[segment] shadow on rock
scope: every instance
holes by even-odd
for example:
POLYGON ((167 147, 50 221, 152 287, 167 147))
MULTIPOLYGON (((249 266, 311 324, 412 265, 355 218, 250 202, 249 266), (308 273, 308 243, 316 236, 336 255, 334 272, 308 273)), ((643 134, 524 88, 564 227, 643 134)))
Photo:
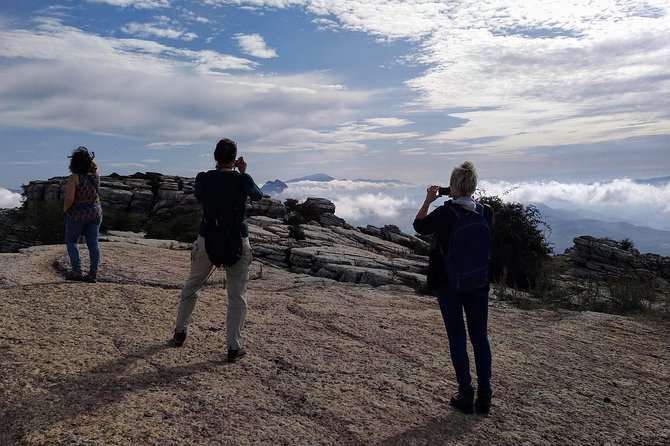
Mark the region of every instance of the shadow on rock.
POLYGON ((142 350, 126 354, 116 359, 98 365, 73 377, 53 377, 48 380, 52 383, 45 386, 47 392, 29 397, 8 408, 3 415, 3 425, 0 429, 0 439, 10 439, 15 442, 19 441, 30 431, 45 429, 51 425, 75 418, 83 414, 89 414, 123 400, 128 394, 149 388, 170 387, 183 378, 214 368, 229 365, 222 360, 209 361, 172 366, 166 366, 150 359, 166 349, 173 349, 167 342, 152 345, 142 350), (138 364, 152 370, 135 373, 129 370, 138 364))
POLYGON ((410 429, 402 433, 379 442, 379 446, 422 446, 445 445, 456 445, 463 444, 459 441, 479 424, 484 418, 477 415, 467 415, 457 412, 453 412, 443 417, 433 419, 428 424, 410 429))

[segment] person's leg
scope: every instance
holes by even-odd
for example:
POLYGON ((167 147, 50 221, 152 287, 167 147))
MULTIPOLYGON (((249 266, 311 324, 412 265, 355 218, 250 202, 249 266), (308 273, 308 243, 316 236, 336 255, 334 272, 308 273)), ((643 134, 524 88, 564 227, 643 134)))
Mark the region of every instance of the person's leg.
POLYGON ((77 244, 81 234, 82 226, 81 222, 75 221, 69 218, 66 218, 65 227, 65 242, 67 251, 73 272, 77 272, 81 273, 81 262, 77 244))
POLYGON ((89 271, 89 275, 95 278, 98 270, 100 258, 100 252, 98 240, 99 230, 103 216, 100 216, 94 220, 88 222, 84 225, 82 233, 85 237, 87 246, 89 251, 90 264, 89 271))
POLYGON ((205 241, 203 237, 199 235, 194 243, 191 254, 191 267, 189 275, 182 289, 180 296, 180 305, 176 320, 175 333, 186 333, 191 320, 192 316, 198 296, 197 290, 204 284, 204 282, 214 267, 207 255, 205 249, 205 241))
POLYGON ((488 288, 474 293, 466 300, 465 309, 470 339, 473 346, 478 382, 477 397, 474 402, 474 407, 480 414, 487 414, 490 412, 492 396, 491 378, 492 360, 490 345, 487 332, 488 318, 488 288))
POLYGON ((488 334, 488 289, 484 289, 473 293, 464 299, 464 305, 467 322, 469 337, 473 347, 477 375, 478 389, 478 393, 483 394, 491 394, 491 381, 492 358, 488 334))
POLYGON ((226 270, 227 282, 228 305, 227 316, 227 345, 229 349, 234 351, 242 349, 242 330, 247 310, 247 302, 246 295, 248 279, 249 267, 252 261, 252 256, 250 244, 248 238, 244 238, 242 255, 240 260, 226 270))
POLYGON ((462 298, 455 296, 448 296, 446 292, 439 290, 437 294, 441 312, 447 333, 452 364, 454 368, 459 386, 459 392, 470 393, 473 391, 471 380, 470 368, 466 344, 466 336, 465 325, 463 317, 463 303, 462 298))

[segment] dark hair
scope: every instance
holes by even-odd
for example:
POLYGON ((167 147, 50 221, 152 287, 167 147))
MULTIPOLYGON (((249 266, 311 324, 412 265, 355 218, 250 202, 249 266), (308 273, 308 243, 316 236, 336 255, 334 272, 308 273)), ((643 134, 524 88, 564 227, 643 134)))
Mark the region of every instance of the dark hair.
POLYGON ((214 157, 218 164, 228 164, 236 158, 237 152, 237 146, 235 142, 231 140, 226 138, 221 140, 217 143, 216 148, 214 152, 214 157))
POLYGON ((80 146, 73 151, 72 155, 69 156, 70 160, 69 170, 73 173, 78 174, 86 174, 93 171, 93 160, 95 156, 95 152, 90 152, 85 146, 80 146))

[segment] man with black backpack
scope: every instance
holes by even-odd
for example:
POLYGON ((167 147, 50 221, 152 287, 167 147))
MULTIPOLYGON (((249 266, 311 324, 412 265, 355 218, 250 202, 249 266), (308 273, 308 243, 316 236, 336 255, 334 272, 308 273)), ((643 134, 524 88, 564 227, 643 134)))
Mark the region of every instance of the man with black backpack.
POLYGON ((429 260, 428 287, 436 292, 449 341, 450 354, 459 387, 458 392, 451 399, 450 404, 462 412, 473 413, 475 409, 481 414, 489 414, 492 394, 491 381, 491 351, 487 333, 489 284, 488 279, 488 266, 494 221, 494 215, 490 206, 475 202, 472 197, 477 187, 477 173, 472 163, 465 162, 452 170, 449 189, 431 185, 427 190, 426 198, 412 225, 418 234, 427 235, 434 234, 436 243, 429 260), (463 315, 464 310, 467 321, 467 330, 473 347, 477 376, 477 398, 472 383, 466 344, 466 330, 463 315), (428 214, 429 206, 442 195, 449 195, 453 198, 428 214))
POLYGON ((198 290, 203 286, 215 267, 224 267, 226 271, 228 301, 226 326, 227 332, 227 360, 233 363, 246 354, 246 350, 243 346, 241 333, 247 309, 246 295, 249 267, 252 260, 252 255, 248 237, 248 225, 246 220, 245 209, 247 198, 256 201, 261 199, 263 195, 251 176, 246 174, 247 164, 242 157, 237 158, 237 144, 228 138, 218 142, 214 154, 216 169, 198 173, 195 185, 195 196, 203 207, 203 218, 198 231, 198 236, 192 248, 190 274, 184 285, 180 297, 180 303, 172 345, 180 348, 185 342, 187 331, 198 296, 198 290))

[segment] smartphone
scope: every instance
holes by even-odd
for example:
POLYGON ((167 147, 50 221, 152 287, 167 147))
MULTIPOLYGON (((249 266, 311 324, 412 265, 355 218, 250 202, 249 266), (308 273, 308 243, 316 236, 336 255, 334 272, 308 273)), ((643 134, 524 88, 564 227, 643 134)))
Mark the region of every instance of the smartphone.
POLYGON ((440 196, 450 196, 451 194, 451 190, 449 186, 447 187, 440 187, 438 192, 440 196))

